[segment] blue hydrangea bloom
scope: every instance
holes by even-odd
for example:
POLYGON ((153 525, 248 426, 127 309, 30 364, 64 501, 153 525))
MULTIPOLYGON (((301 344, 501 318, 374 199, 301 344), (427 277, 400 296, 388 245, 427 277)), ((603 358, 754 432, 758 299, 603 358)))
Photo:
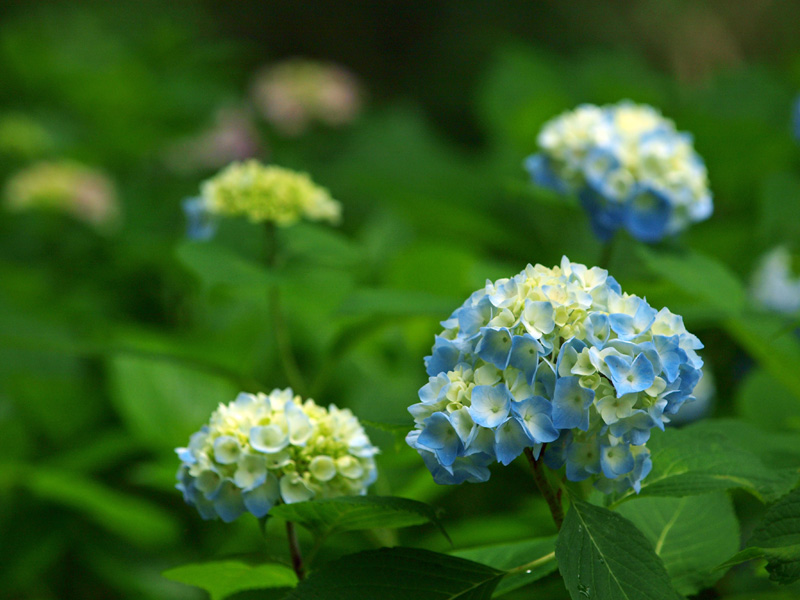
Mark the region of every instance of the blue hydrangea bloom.
POLYGON ((206 241, 213 238, 217 230, 217 219, 213 212, 209 210, 205 199, 201 197, 186 198, 182 203, 182 207, 186 218, 187 227, 186 234, 189 239, 206 241))
POLYGON ((558 267, 529 266, 513 278, 488 282, 442 323, 444 330, 436 336, 432 352, 425 360, 429 381, 419 391, 420 402, 408 408, 416 424, 405 440, 419 452, 438 484, 487 481, 491 462, 507 465, 530 447, 536 456, 543 452, 544 462, 553 469, 564 468, 567 479, 577 481, 592 477, 600 490, 638 489, 652 466, 646 444, 654 427, 661 429, 686 402, 694 400, 693 391, 701 376, 700 341, 685 329, 682 318, 665 308, 658 311, 638 296, 626 294, 605 270, 572 263, 565 257, 558 267))
MULTIPOLYGON (((261 519, 277 503, 291 503, 347 495, 363 495, 377 477, 374 455, 379 451, 371 444, 357 418, 348 410, 331 405, 326 409, 309 400, 304 401, 289 390, 275 390, 268 395, 242 393, 232 403, 219 405, 208 424, 192 435, 188 447, 175 449, 181 463, 177 476, 177 486, 187 503, 195 506, 202 517, 231 522, 247 511, 261 519)), ((428 436, 437 439, 445 436, 433 426, 428 436)), ((445 450, 440 456, 446 461, 453 450, 445 450)), ((448 416, 440 414, 437 419, 448 421, 448 416)), ((448 461, 453 469, 454 458, 448 461)))
POLYGON ((654 242, 685 229, 689 224, 708 218, 714 210, 705 165, 693 148, 691 136, 676 130, 674 124, 651 107, 626 101, 615 105, 597 106, 585 104, 546 123, 538 137, 539 152, 527 158, 524 164, 534 183, 562 194, 575 193, 589 216, 593 230, 600 239, 607 241, 619 229, 625 229, 635 238, 645 242, 654 242))

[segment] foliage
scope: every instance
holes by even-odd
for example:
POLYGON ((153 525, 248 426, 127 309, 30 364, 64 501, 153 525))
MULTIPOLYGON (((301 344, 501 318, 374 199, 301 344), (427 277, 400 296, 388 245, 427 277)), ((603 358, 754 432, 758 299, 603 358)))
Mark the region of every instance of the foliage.
MULTIPOLYGON (((716 14, 710 7, 660 12, 666 24, 694 15, 675 36, 653 36, 642 16, 657 3, 605 12, 584 1, 580 6, 598 19, 596 38, 561 11, 537 14, 513 6, 445 10, 466 32, 432 39, 394 30, 404 58, 356 53, 366 42, 341 20, 333 33, 298 26, 321 17, 299 6, 291 15, 268 5, 305 32, 291 48, 240 40, 231 32, 256 26, 244 3, 10 2, 0 8, 0 187, 36 163, 81 164, 114 185, 115 225, 101 228, 52 206, 3 211, 0 227, 0 553, 4 574, 0 598, 307 598, 574 598, 793 598, 799 594, 800 350, 797 314, 774 314, 754 302, 749 283, 760 256, 781 243, 797 253, 800 153, 789 122, 800 79, 799 56, 769 54, 769 35, 754 59, 693 74, 679 68, 685 45, 671 46, 716 14), (647 247, 620 230, 604 264, 623 289, 681 316, 704 345, 701 355, 717 384, 705 421, 655 432, 647 443, 653 466, 640 488, 604 495, 555 471, 544 473, 566 515, 560 532, 523 459, 492 467, 489 482, 438 486, 417 453, 401 441, 413 423, 407 412, 427 378, 422 364, 444 319, 475 289, 533 264, 556 265, 563 255, 586 265, 600 264, 603 249, 577 199, 534 186, 522 166, 546 121, 582 103, 609 104, 625 100, 652 105, 692 137, 706 165, 715 213, 670 240, 647 247), (278 505, 261 521, 247 514, 232 524, 201 520, 176 489, 174 450, 239 392, 257 393, 300 384, 303 397, 353 410, 377 447, 378 478, 366 496, 278 505), (217 110, 233 107, 247 116, 259 141, 252 151, 260 162, 307 173, 341 203, 340 226, 305 222, 272 230, 236 217, 221 219, 213 241, 187 241, 181 203, 225 165, 175 163, 176 150, 217 123, 217 110), (301 51, 330 58, 329 41, 342 32, 341 61, 363 79, 362 113, 334 128, 316 120, 292 136, 246 109, 252 78, 262 64, 301 51), (631 49, 614 51, 591 43, 627 23, 631 49), (304 580, 293 569, 286 522, 292 522, 305 563, 304 580), (644 63, 642 48, 663 58, 644 63), (558 17, 571 26, 545 30, 558 17)), ((777 32, 798 11, 763 15, 777 32)), ((387 20, 377 5, 367 10, 375 24, 387 20)))

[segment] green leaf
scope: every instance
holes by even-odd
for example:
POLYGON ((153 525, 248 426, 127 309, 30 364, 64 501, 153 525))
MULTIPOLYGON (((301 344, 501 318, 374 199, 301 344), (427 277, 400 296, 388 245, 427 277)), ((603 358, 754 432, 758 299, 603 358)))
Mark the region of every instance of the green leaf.
MULTIPOLYGON (((654 433, 648 443, 653 465, 652 471, 642 482, 640 495, 671 496, 684 496, 736 488, 742 488, 764 501, 773 501, 791 489, 797 479, 797 474, 786 468, 770 468, 755 454, 743 448, 741 444, 721 432, 705 431, 694 432, 694 426, 679 429, 668 429, 664 432, 654 433)), ((616 503, 636 495, 632 490, 625 493, 616 503)))
POLYGON ((669 576, 661 560, 654 551, 651 543, 630 521, 611 511, 574 499, 565 519, 556 544, 556 559, 572 600, 677 600, 682 597, 672 588, 669 576))
POLYGON ((294 587, 297 583, 297 578, 294 572, 288 567, 278 564, 249 565, 239 561, 224 561, 185 565, 165 571, 162 576, 174 581, 201 588, 209 593, 212 600, 220 600, 235 593, 247 590, 270 588, 285 588, 294 587))
POLYGON ((264 296, 266 287, 271 283, 279 282, 279 277, 262 266, 247 260, 222 246, 212 243, 185 241, 177 247, 176 253, 179 261, 198 278, 205 289, 210 290, 217 288, 230 288, 264 296))
POLYGON ((739 319, 731 319, 725 323, 726 330, 748 354, 757 360, 771 375, 791 392, 800 401, 800 371, 797 367, 800 363, 800 342, 786 330, 786 320, 772 315, 749 314, 739 319))
POLYGON ((556 536, 545 537, 517 542, 490 545, 450 552, 450 555, 477 562, 498 569, 506 570, 513 569, 518 571, 505 576, 497 587, 493 597, 498 597, 506 593, 535 582, 556 570, 557 566, 554 551, 556 536), (525 566, 520 570, 515 568, 525 566))
POLYGON ((433 522, 448 539, 433 507, 418 501, 398 497, 358 496, 355 497, 343 497, 280 505, 272 508, 270 515, 294 522, 306 528, 316 535, 325 537, 343 532, 379 528, 399 528, 433 522))
POLYGON ((739 547, 739 524, 727 493, 718 492, 710 494, 680 498, 638 498, 619 507, 618 512, 631 521, 651 543, 655 552, 662 560, 676 590, 685 595, 693 594, 713 584, 723 573, 713 573, 716 566, 739 547))
POLYGON ((742 284, 727 266, 713 258, 694 252, 688 252, 680 255, 651 250, 643 245, 638 245, 638 252, 650 270, 669 281, 695 299, 727 315, 735 315, 743 310, 745 303, 745 293, 742 284))
POLYGON ((782 382, 764 369, 754 369, 747 374, 742 384, 738 386, 734 401, 739 415, 746 420, 766 428, 776 430, 791 428, 800 430, 800 399, 791 393, 782 382))
POLYGON ((136 356, 120 355, 110 359, 110 370, 112 401, 131 432, 155 449, 165 451, 188 443, 189 435, 200 428, 208 419, 219 403, 233 401, 240 390, 227 380, 177 363, 136 356))
POLYGON ((792 583, 800 579, 800 488, 797 488, 769 508, 749 540, 747 548, 724 564, 726 565, 761 556, 767 559, 767 569, 770 574, 770 579, 782 584, 792 583))
POLYGON ((375 314, 391 316, 407 316, 430 315, 438 316, 449 315, 458 302, 452 299, 420 291, 385 289, 359 289, 345 299, 339 312, 345 315, 352 315, 375 314))
POLYGON ((80 512, 99 526, 133 544, 143 547, 160 547, 178 538, 178 527, 169 514, 159 507, 143 499, 121 493, 90 479, 79 473, 40 467, 16 465, 0 469, 0 488, 15 485, 21 486, 40 499, 58 504, 80 512))
POLYGON ((478 563, 421 549, 398 547, 363 552, 346 556, 331 562, 316 570, 287 595, 288 600, 410 600, 488 600, 503 576, 503 572, 478 563))

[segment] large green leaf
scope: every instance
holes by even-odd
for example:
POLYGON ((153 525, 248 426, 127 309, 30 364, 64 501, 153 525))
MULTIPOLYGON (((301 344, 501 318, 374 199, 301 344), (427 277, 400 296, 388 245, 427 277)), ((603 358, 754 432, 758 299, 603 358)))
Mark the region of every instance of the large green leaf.
POLYGON ((22 487, 41 500, 54 503, 82 513, 87 518, 108 531, 133 544, 144 547, 160 547, 173 541, 178 537, 177 523, 163 509, 143 499, 117 491, 88 478, 80 473, 35 466, 10 465, 0 469, 0 488, 18 486, 22 487))
POLYGON ((743 382, 739 385, 734 399, 737 411, 740 416, 748 421, 769 429, 777 430, 789 428, 800 430, 800 398, 791 393, 782 382, 764 369, 754 369, 748 373, 743 382))
POLYGON ((638 251, 651 271, 669 281, 696 300, 713 308, 726 315, 735 315, 743 310, 745 303, 745 292, 741 283, 728 267, 711 257, 694 252, 676 254, 654 251, 640 244, 638 251))
POLYGON ((576 600, 677 600, 681 597, 672 587, 669 576, 661 560, 654 551, 652 545, 630 521, 609 510, 574 499, 565 519, 556 544, 556 556, 559 568, 571 597, 576 600))
POLYGON ((434 524, 447 536, 439 521, 434 508, 421 502, 398 497, 356 496, 310 501, 276 506, 271 510, 270 515, 294 522, 308 529, 318 536, 327 536, 343 532, 377 528, 397 528, 423 524, 429 522, 434 524))
POLYGON ((792 583, 800 579, 800 488, 793 491, 769 508, 750 538, 746 548, 721 565, 724 568, 755 558, 766 558, 771 579, 782 584, 792 583))
POLYGON ((240 292, 246 292, 264 297, 267 285, 279 281, 279 275, 269 271, 263 266, 247 260, 224 247, 213 243, 194 242, 186 241, 179 245, 176 251, 179 261, 196 276, 204 287, 210 291, 218 288, 229 289, 234 289, 240 292))
POLYGON ((754 358, 778 381, 796 397, 800 401, 800 371, 797 367, 800 363, 800 343, 787 328, 786 320, 772 315, 748 314, 741 318, 728 320, 725 324, 726 330, 750 356, 754 358))
POLYGON ((728 495, 723 492, 679 498, 638 498, 619 507, 618 512, 631 521, 651 543, 656 554, 661 557, 677 591, 683 594, 693 594, 705 587, 712 585, 723 573, 713 571, 716 566, 738 548, 739 540, 738 522, 728 495))
POLYGON ((516 542, 484 546, 450 552, 451 555, 484 564, 494 568, 506 570, 513 569, 514 571, 503 578, 497 587, 494 597, 498 597, 506 593, 532 583, 553 572, 557 567, 554 550, 556 540, 556 536, 545 537, 516 542))
MULTIPOLYGON (((673 496, 684 496, 741 487, 764 501, 775 500, 788 491, 797 480, 797 473, 785 468, 770 468, 755 454, 743 448, 740 443, 719 432, 701 430, 696 434, 691 426, 680 430, 672 429, 654 434, 648 444, 653 465, 652 471, 642 482, 640 495, 673 496)), ((636 495, 632 490, 625 493, 616 503, 636 495)))
POLYGON ((227 380, 177 363, 136 356, 121 355, 111 358, 110 369, 112 399, 119 413, 132 433, 155 449, 163 451, 188 443, 189 435, 205 423, 219 403, 232 401, 240 390, 227 380))
POLYGON ((503 572, 484 565, 463 559, 421 549, 397 547, 368 551, 346 556, 331 562, 316 570, 287 595, 287 600, 420 600, 488 600, 503 576, 503 572))
POLYGON ((278 564, 272 564, 250 565, 239 561, 229 560, 225 561, 185 565, 165 571, 162 575, 171 580, 201 588, 209 593, 212 600, 220 600, 235 593, 247 590, 271 588, 287 588, 294 587, 297 583, 297 578, 294 572, 288 567, 278 564))

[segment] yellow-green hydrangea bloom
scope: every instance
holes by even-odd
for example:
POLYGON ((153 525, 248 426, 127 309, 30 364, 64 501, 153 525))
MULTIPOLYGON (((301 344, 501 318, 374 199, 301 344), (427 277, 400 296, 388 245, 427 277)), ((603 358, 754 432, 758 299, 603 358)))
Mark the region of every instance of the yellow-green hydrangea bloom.
POLYGON ((119 216, 119 205, 114 184, 105 174, 75 162, 67 160, 50 162, 46 161, 35 163, 14 175, 6 184, 4 192, 5 204, 8 209, 17 212, 32 209, 48 209, 64 211, 96 227, 103 227, 114 224, 119 216))
POLYGON ((245 216, 255 222, 273 222, 280 226, 291 225, 303 218, 316 221, 339 222, 341 215, 341 205, 332 198, 328 190, 315 184, 307 174, 272 165, 264 165, 254 160, 232 164, 202 185, 202 196, 210 212, 230 216, 245 216))
POLYGON ((186 502, 195 505, 203 518, 221 518, 228 523, 246 511, 262 518, 278 502, 290 503, 349 495, 363 495, 377 477, 374 455, 379 451, 370 442, 358 420, 349 409, 340 409, 331 404, 326 410, 310 399, 304 400, 288 389, 275 389, 269 395, 241 393, 234 402, 220 405, 212 415, 209 424, 191 436, 189 446, 175 450, 182 462, 177 477, 186 502))

